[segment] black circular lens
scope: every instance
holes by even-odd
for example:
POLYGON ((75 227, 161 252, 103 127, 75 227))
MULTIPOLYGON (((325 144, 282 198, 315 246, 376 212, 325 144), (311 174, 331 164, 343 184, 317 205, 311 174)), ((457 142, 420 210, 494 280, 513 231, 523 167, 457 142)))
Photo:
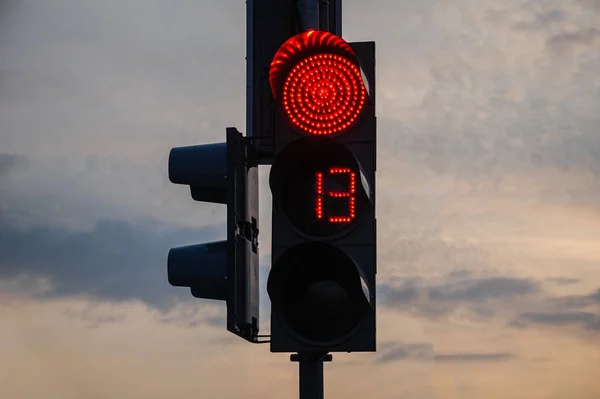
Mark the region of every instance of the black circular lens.
POLYGON ((316 243, 309 243, 297 246, 286 252, 278 261, 274 267, 279 268, 277 281, 269 282, 277 288, 270 288, 276 291, 273 300, 285 322, 298 336, 313 342, 328 342, 340 339, 350 334, 363 315, 369 300, 365 295, 361 278, 352 259, 340 250, 328 244, 316 243))

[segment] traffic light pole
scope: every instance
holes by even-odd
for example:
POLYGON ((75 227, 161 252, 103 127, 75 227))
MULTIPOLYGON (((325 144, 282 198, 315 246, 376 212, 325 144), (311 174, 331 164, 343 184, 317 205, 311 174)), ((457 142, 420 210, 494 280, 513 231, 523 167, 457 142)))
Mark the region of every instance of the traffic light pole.
POLYGON ((324 383, 323 362, 328 362, 332 361, 332 354, 314 353, 300 353, 298 354, 292 354, 290 357, 291 362, 299 362, 299 399, 324 399, 324 383))
POLYGON ((330 32, 335 34, 341 37, 341 18, 342 20, 341 6, 342 0, 297 0, 297 6, 302 22, 302 26, 305 30, 310 29, 317 29, 330 32))

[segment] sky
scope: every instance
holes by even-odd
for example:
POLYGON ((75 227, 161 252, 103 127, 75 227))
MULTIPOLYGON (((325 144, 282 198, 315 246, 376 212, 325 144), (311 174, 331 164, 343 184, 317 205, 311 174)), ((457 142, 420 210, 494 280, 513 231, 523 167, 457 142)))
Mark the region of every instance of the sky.
MULTIPOLYGON (((377 50, 378 169, 377 173, 378 257, 378 350, 374 353, 334 354, 334 361, 325 365, 326 398, 469 399, 473 398, 588 399, 600 397, 600 73, 600 2, 596 0, 382 0, 374 1, 344 0, 343 37, 349 41, 376 41, 377 50)), ((166 255, 170 247, 225 238, 225 207, 193 202, 186 187, 171 184, 167 177, 167 157, 171 147, 223 141, 228 125, 245 130, 245 5, 243 1, 139 0, 0 0, 0 358, 0 397, 5 398, 157 398, 185 396, 268 398, 297 397, 298 369, 285 354, 270 354, 267 345, 251 345, 226 332, 224 304, 191 299, 186 290, 170 287, 166 279, 166 255)), ((267 166, 260 169, 261 332, 268 333, 269 305, 264 286, 270 265, 270 196, 267 166)))

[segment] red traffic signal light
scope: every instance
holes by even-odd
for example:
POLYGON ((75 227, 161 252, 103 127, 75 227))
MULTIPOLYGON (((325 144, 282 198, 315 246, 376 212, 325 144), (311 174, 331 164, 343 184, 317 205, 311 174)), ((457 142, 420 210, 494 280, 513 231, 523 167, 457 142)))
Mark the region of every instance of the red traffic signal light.
POLYGON ((329 32, 310 30, 288 39, 276 53, 271 64, 269 78, 273 96, 280 105, 287 120, 296 130, 313 135, 330 135, 346 131, 356 123, 364 108, 368 90, 355 53, 344 40, 329 32))
POLYGON ((376 338, 375 324, 376 250, 375 192, 376 150, 375 79, 375 50, 373 42, 349 43, 328 32, 310 31, 289 38, 276 53, 270 67, 270 83, 273 96, 273 160, 269 182, 273 198, 272 219, 272 266, 266 287, 271 301, 271 352, 350 351, 374 351, 376 338))

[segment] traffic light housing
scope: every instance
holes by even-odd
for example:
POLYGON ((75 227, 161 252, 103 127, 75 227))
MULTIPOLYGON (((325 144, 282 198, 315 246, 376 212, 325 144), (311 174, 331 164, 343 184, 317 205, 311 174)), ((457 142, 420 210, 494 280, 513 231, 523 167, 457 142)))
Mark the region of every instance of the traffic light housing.
POLYGON ((310 30, 290 38, 279 48, 272 61, 269 77, 274 103, 273 163, 269 182, 273 197, 272 234, 272 268, 268 279, 267 290, 271 300, 271 352, 330 352, 375 351, 376 338, 375 323, 376 248, 375 189, 376 150, 375 84, 375 42, 349 43, 329 32, 310 30))
POLYGON ((258 241, 258 179, 257 164, 251 147, 236 128, 226 128, 226 142, 173 148, 169 157, 169 178, 171 182, 190 186, 191 196, 196 201, 225 204, 227 208, 227 240, 173 248, 169 251, 167 263, 168 280, 171 285, 190 288, 192 295, 197 298, 226 301, 227 310, 227 330, 251 342, 257 342, 259 320, 258 241))

